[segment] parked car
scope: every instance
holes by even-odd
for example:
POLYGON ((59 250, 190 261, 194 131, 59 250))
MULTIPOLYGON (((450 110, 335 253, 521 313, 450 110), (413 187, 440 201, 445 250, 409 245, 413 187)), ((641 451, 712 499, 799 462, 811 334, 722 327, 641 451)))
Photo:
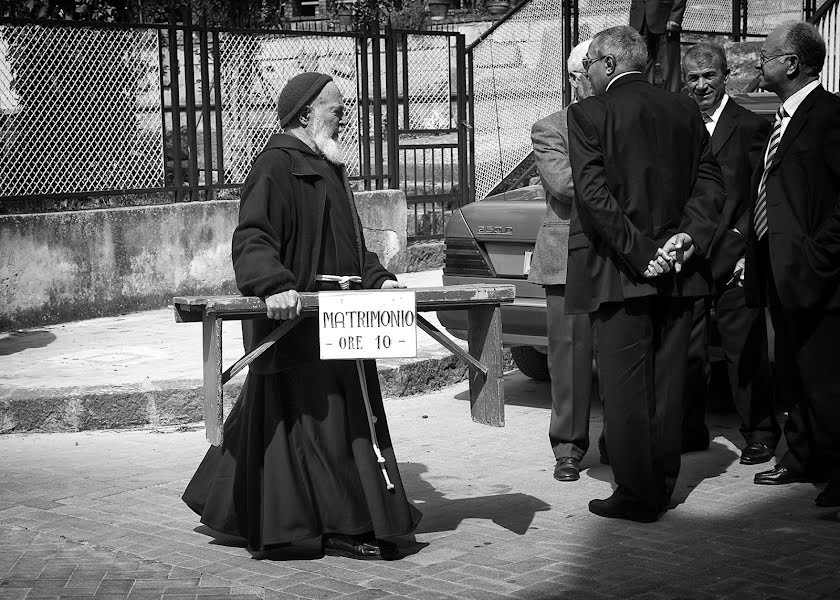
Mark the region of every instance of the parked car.
MULTIPOLYGON (((514 303, 502 306, 503 345, 511 348, 512 358, 522 373, 531 378, 543 380, 549 379, 547 360, 546 306, 544 288, 526 281, 537 234, 545 214, 545 193, 543 187, 537 184, 494 195, 463 207, 452 214, 445 231, 445 262, 443 272, 443 285, 486 283, 511 284, 517 289, 514 303)), ((778 108, 779 100, 773 93, 732 94, 736 102, 772 120, 778 108)), ((466 311, 442 311, 437 313, 440 323, 455 337, 466 339, 466 311)))

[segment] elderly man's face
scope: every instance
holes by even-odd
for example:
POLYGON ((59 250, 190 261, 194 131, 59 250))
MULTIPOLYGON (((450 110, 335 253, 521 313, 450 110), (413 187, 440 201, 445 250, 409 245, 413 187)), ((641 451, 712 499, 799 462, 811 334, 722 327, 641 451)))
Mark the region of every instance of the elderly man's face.
POLYGON ((796 55, 790 51, 784 40, 787 29, 783 26, 779 26, 770 33, 763 43, 757 68, 760 76, 759 85, 764 90, 776 93, 780 92, 789 81, 788 72, 791 66, 791 61, 796 55))
POLYGON ((605 91, 609 82, 609 76, 606 71, 606 56, 601 54, 599 46, 592 42, 587 53, 582 62, 584 70, 591 83, 592 88, 591 92, 597 94, 605 91))
POLYGON ((338 164, 342 164, 342 154, 338 142, 339 131, 347 124, 344 115, 344 103, 342 95, 335 83, 331 82, 326 85, 318 96, 310 105, 309 120, 305 128, 320 151, 332 162, 338 164))
POLYGON ((728 74, 719 64, 717 59, 710 57, 699 57, 694 60, 690 59, 686 61, 685 68, 686 85, 690 96, 694 99, 701 111, 712 113, 716 109, 725 93, 725 85, 728 74))

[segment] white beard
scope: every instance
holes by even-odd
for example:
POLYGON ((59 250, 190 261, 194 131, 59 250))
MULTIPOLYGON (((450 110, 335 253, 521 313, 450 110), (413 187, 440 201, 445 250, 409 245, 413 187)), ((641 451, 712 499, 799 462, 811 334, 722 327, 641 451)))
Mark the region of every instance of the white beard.
POLYGON ((336 165, 344 165, 343 153, 337 139, 337 130, 335 138, 323 122, 317 119, 313 119, 308 128, 310 137, 317 148, 325 157, 328 161, 336 165))

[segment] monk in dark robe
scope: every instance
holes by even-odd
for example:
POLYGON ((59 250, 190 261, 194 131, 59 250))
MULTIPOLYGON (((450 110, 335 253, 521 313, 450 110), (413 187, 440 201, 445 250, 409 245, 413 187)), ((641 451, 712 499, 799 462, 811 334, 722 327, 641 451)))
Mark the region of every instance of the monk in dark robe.
MULTIPOLYGON (((364 361, 364 375, 377 439, 373 441, 356 360, 321 361, 316 318, 305 318, 252 364, 240 395, 224 425, 224 444, 210 448, 182 497, 207 526, 222 533, 244 537, 251 552, 259 558, 282 546, 322 540, 325 553, 363 559, 387 558, 395 553, 395 545, 381 539, 412 533, 421 514, 407 501, 391 443, 374 361, 364 361), (377 440, 392 488, 388 488, 372 442, 377 440)), ((343 163, 337 135, 345 122, 343 97, 330 76, 309 72, 291 78, 278 97, 278 114, 283 133, 272 136, 253 166, 242 189, 239 222, 233 236, 232 255, 237 285, 242 294, 265 299, 268 318, 242 321, 245 351, 250 351, 282 321, 300 315, 299 291, 404 287, 367 248, 343 163)))

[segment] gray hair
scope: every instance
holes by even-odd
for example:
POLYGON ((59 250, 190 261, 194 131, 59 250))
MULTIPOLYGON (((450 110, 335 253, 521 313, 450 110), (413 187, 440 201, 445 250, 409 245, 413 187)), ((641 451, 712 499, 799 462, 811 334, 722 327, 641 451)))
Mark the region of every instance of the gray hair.
POLYGON ((724 48, 719 44, 711 42, 698 42, 689 47, 682 60, 683 70, 686 70, 686 66, 688 62, 692 62, 696 63, 703 62, 711 62, 720 67, 723 73, 729 72, 726 54, 724 48))
POLYGON ((813 25, 806 22, 790 21, 783 24, 787 29, 783 39, 790 48, 791 52, 796 54, 807 75, 815 76, 819 74, 823 67, 826 56, 826 45, 817 28, 813 25))
POLYGON ((642 37, 634 28, 627 26, 617 26, 602 31, 594 36, 592 43, 598 50, 601 56, 611 55, 615 58, 618 72, 635 71, 644 71, 648 56, 646 44, 642 37))
POLYGON ((591 38, 577 44, 571 51, 567 61, 567 66, 569 73, 578 72, 584 72, 582 60, 588 51, 592 40, 591 38))

